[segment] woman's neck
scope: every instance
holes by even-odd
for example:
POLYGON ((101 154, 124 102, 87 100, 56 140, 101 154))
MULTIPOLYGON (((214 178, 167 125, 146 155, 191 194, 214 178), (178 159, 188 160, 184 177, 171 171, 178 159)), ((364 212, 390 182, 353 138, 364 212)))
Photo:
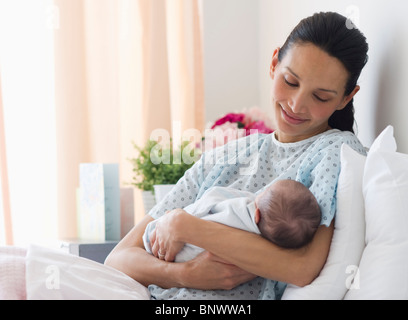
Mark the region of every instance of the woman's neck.
POLYGON ((278 129, 274 131, 277 141, 278 141, 282 143, 293 143, 305 140, 312 137, 320 134, 330 130, 333 129, 328 125, 322 129, 318 130, 312 133, 307 134, 291 135, 286 134, 278 129))

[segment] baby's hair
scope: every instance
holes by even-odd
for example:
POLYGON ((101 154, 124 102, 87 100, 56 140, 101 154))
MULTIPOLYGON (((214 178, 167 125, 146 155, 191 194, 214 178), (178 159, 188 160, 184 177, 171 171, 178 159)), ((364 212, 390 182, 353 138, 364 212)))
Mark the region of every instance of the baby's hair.
POLYGON ((304 246, 311 241, 321 221, 321 211, 316 199, 309 189, 299 182, 292 180, 279 180, 267 189, 263 196, 258 200, 257 205, 260 211, 260 219, 258 226, 263 236, 280 247, 296 249, 304 246))

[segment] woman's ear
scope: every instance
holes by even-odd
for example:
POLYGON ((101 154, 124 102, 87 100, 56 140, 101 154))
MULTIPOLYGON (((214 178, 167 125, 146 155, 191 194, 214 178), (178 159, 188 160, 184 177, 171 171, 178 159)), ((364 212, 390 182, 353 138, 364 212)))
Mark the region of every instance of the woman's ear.
POLYGON ((274 79, 274 75, 276 66, 277 66, 279 61, 278 58, 279 53, 280 49, 279 47, 277 48, 276 48, 273 54, 273 55, 270 68, 270 75, 271 79, 274 79))
POLYGON ((349 95, 345 96, 342 103, 338 106, 337 110, 341 110, 345 108, 349 102, 350 102, 360 89, 360 86, 357 85, 354 89, 349 95))

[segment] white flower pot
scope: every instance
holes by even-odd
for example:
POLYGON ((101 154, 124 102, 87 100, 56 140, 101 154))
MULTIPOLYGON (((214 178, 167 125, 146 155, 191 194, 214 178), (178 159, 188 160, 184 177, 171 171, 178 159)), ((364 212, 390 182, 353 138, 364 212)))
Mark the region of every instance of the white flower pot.
POLYGON ((156 203, 158 203, 165 197, 168 192, 170 192, 175 185, 173 184, 169 185, 154 185, 154 191, 156 203))
POLYGON ((142 191, 142 197, 145 213, 146 214, 148 214, 150 210, 154 207, 156 203, 155 196, 152 191, 142 191))

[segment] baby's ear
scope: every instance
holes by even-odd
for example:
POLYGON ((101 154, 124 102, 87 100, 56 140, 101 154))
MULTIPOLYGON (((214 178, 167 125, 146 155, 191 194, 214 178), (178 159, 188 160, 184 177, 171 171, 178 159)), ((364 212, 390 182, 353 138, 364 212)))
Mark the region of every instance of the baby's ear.
POLYGON ((260 218, 260 211, 258 207, 257 207, 255 211, 255 223, 258 224, 260 220, 261 216, 260 218))

